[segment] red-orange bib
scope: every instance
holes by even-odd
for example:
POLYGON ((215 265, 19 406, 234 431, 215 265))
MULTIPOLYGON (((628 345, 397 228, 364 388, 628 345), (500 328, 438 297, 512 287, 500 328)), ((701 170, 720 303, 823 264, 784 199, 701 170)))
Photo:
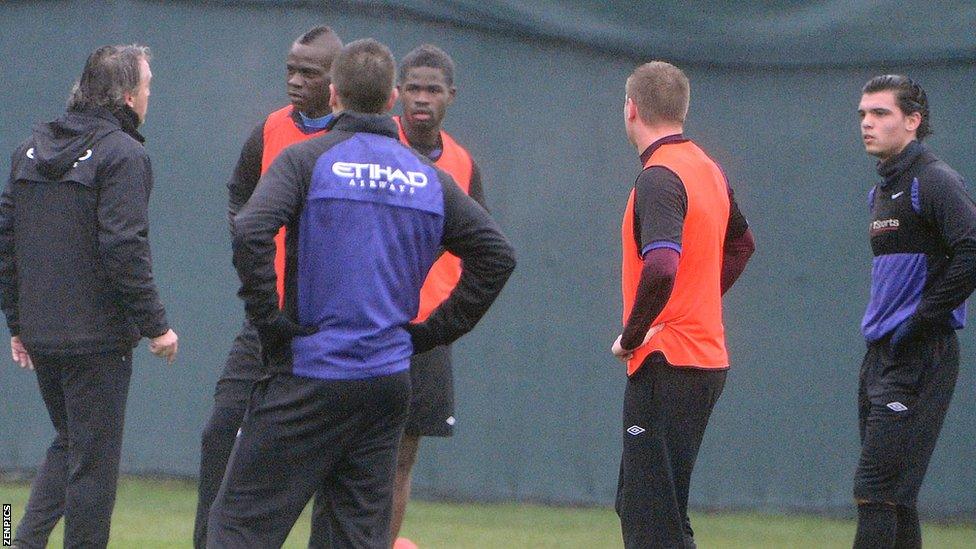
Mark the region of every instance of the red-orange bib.
MULTIPOLYGON (((688 205, 682 233, 681 253, 672 294, 663 309, 651 326, 663 325, 663 329, 635 351, 628 365, 628 375, 633 374, 651 353, 660 351, 671 365, 712 369, 728 368, 729 362, 725 344, 721 299, 721 274, 725 235, 729 218, 730 204, 727 182, 719 167, 694 143, 687 141, 663 145, 655 151, 645 164, 645 169, 654 166, 665 167, 679 176, 687 195, 688 205)), ((643 265, 643 261, 634 232, 634 204, 636 191, 632 189, 624 214, 621 234, 623 254, 622 269, 623 323, 627 321, 633 307, 643 265)))
MULTIPOLYGON (((434 263, 421 289, 419 310, 414 322, 420 322, 426 320, 434 309, 446 299, 457 284, 461 273, 461 263, 460 259, 446 251, 434 263)), ((433 163, 439 168, 449 173, 458 185, 465 193, 470 194, 470 184, 473 171, 473 164, 469 153, 448 134, 442 130, 440 134, 443 147, 443 151, 439 159, 433 163)), ((394 117, 399 129, 400 141, 409 146, 400 118, 394 117)))
MULTIPOLYGON (((325 134, 326 130, 310 133, 304 133, 295 123, 292 117, 293 106, 289 105, 271 113, 265 121, 263 132, 263 152, 261 166, 262 176, 281 152, 290 145, 325 134)), ((279 298, 279 307, 283 307, 284 302, 285 264, 285 240, 286 230, 283 226, 275 237, 276 251, 274 264, 277 276, 277 287, 279 298)))

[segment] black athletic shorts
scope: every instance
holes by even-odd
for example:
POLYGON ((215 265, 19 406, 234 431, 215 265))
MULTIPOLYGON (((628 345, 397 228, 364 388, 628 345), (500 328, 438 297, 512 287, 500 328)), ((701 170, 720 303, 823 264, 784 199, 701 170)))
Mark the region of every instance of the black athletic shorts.
POLYGON ((412 393, 408 415, 404 433, 411 436, 427 436, 448 437, 452 436, 455 422, 454 407, 453 375, 451 357, 451 346, 437 346, 427 352, 411 357, 410 372, 412 393))
POLYGON ((955 332, 947 328, 940 328, 920 336, 897 356, 890 351, 888 337, 869 345, 861 367, 858 400, 861 453, 855 477, 853 494, 855 499, 879 503, 885 502, 914 507, 957 380, 959 356, 958 342, 955 332))

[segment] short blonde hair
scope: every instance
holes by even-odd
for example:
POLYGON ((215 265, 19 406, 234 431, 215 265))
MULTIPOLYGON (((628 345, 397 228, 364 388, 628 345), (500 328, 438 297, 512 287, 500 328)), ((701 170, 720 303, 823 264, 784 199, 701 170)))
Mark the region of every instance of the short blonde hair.
POLYGON ((690 86, 688 78, 678 67, 663 61, 653 61, 637 67, 628 79, 626 85, 626 94, 636 105, 638 114, 642 121, 649 124, 664 123, 674 123, 683 124, 688 110, 690 98, 690 86))

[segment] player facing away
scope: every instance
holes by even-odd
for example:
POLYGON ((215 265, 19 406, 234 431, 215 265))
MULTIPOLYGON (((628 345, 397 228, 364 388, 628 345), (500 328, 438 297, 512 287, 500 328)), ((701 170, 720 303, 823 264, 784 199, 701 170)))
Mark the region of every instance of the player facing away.
POLYGON ((712 408, 723 390, 729 364, 722 320, 722 296, 738 278, 755 248, 752 234, 734 199, 731 188, 721 168, 695 143, 683 136, 683 124, 689 107, 690 83, 682 71, 669 63, 657 61, 639 66, 627 80, 624 116, 627 136, 639 153, 644 169, 636 180, 625 210, 622 225, 624 329, 611 348, 614 355, 628 366, 623 413, 623 445, 616 505, 626 548, 696 547, 686 507, 692 470, 712 408))
MULTIPOLYGON (((261 176, 282 150, 291 145, 324 134, 332 116, 329 98, 330 70, 334 58, 342 47, 341 39, 328 26, 317 26, 305 32, 292 43, 286 58, 286 88, 290 104, 273 112, 253 130, 244 145, 233 173, 227 185, 229 194, 228 217, 232 227, 234 217, 251 196, 261 176)), ((202 434, 197 511, 194 528, 194 547, 200 549, 206 545, 208 513, 224 474, 228 459, 243 418, 253 383, 266 374, 262 361, 262 350, 258 330, 246 319, 233 344, 215 389, 212 414, 202 434)), ((275 263, 280 271, 284 266, 284 234, 276 240, 278 247, 275 263)), ((312 540, 321 526, 313 524, 312 540)))
POLYGON ((487 213, 426 158, 399 142, 396 124, 387 114, 396 100, 394 59, 386 47, 368 38, 346 45, 333 62, 330 103, 337 114, 328 134, 291 146, 279 155, 234 220, 234 263, 243 284, 240 291, 249 318, 259 331, 270 376, 256 385, 223 481, 210 513, 208 548, 279 547, 314 492, 330 502, 331 547, 388 547, 396 453, 410 397, 409 356, 449 343, 471 330, 500 292, 515 266, 513 250, 487 213), (410 324, 418 311, 420 287, 442 246, 465 262, 457 290, 422 323, 410 324), (274 238, 282 226, 287 227, 283 309, 278 300, 274 238))
POLYGON ((860 327, 868 346, 860 371, 858 402, 861 453, 854 480, 853 496, 858 507, 858 525, 854 548, 921 548, 921 536, 916 501, 954 389, 958 372, 959 352, 955 331, 965 326, 965 301, 976 287, 976 208, 960 175, 933 154, 921 141, 931 133, 927 93, 915 82, 904 75, 884 75, 873 78, 863 87, 858 112, 865 151, 878 159, 877 171, 882 180, 869 191, 870 222, 868 228, 873 255, 870 299, 860 327))

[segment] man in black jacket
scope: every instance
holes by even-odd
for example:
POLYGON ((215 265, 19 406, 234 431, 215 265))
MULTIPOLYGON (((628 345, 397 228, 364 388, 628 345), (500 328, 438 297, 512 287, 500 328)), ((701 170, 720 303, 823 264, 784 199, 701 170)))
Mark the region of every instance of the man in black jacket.
POLYGON ((394 63, 388 49, 374 40, 359 40, 344 47, 332 64, 331 105, 338 114, 327 134, 289 147, 279 155, 233 221, 234 258, 247 314, 258 330, 270 375, 257 384, 209 518, 208 548, 279 547, 314 492, 330 503, 331 547, 389 547, 393 481, 397 447, 410 397, 409 356, 451 342, 473 328, 499 293, 515 265, 512 249, 486 211, 425 157, 399 143, 395 122, 386 114, 395 102, 394 63), (463 260, 461 279, 452 294, 421 324, 409 324, 418 311, 420 287, 442 246, 463 260), (284 307, 279 309, 274 239, 285 225, 284 307))
POLYGON ((869 193, 871 247, 874 253, 870 299, 860 327, 868 347, 861 366, 858 401, 861 453, 854 481, 853 495, 858 506, 858 525, 854 548, 921 548, 921 532, 915 503, 955 387, 959 364, 959 348, 955 331, 964 327, 966 316, 965 302, 976 287, 976 205, 967 193, 962 177, 920 142, 930 133, 928 98, 922 87, 904 75, 882 75, 866 83, 858 109, 863 143, 868 154, 878 158, 877 171, 882 180, 869 193))
POLYGON ((63 514, 65 521, 64 546, 106 547, 115 496, 132 351, 142 337, 150 338, 150 351, 172 363, 177 353, 178 337, 169 326, 153 280, 148 239, 148 200, 152 184, 151 166, 136 128, 146 116, 151 76, 148 47, 134 45, 101 47, 90 55, 62 118, 35 127, 32 135, 13 153, 10 179, 0 202, 0 301, 10 332, 13 359, 23 368, 36 370, 40 391, 57 434, 33 484, 25 515, 18 527, 14 541, 17 547, 45 547, 52 528, 63 514))

